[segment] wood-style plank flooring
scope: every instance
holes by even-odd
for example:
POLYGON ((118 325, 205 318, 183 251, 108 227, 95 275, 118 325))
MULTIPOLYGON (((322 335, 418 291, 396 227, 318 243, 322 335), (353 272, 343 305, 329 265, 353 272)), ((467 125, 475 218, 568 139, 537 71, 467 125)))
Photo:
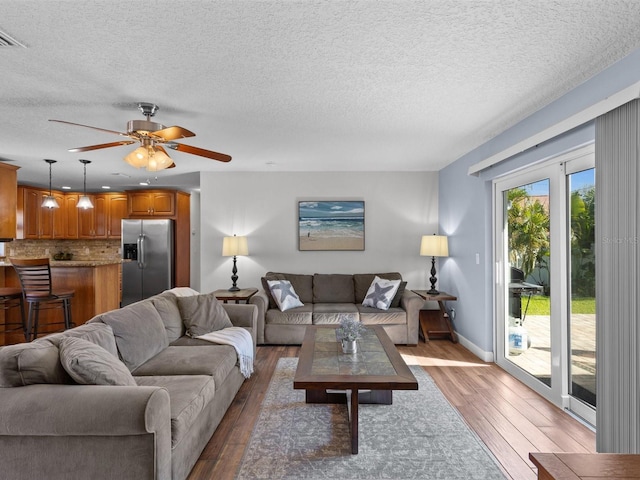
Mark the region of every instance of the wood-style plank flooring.
MULTIPOLYGON (((417 347, 398 347, 407 363, 420 365, 428 372, 445 395, 498 459, 506 475, 515 480, 537 479, 536 469, 528 457, 529 452, 595 452, 595 433, 518 381, 494 364, 483 363, 463 347, 445 340, 436 340, 426 343, 420 342, 417 347)), ((299 346, 265 346, 258 347, 253 376, 244 383, 221 423, 200 457, 188 480, 215 480, 233 479, 238 468, 273 372, 279 357, 297 357, 299 346)))

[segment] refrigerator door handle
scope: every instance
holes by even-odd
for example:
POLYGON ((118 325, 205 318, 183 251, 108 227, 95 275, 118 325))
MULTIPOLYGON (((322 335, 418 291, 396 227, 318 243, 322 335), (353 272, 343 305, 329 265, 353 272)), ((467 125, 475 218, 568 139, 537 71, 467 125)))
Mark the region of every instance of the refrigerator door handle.
POLYGON ((144 243, 144 239, 145 235, 141 233, 138 237, 137 241, 138 253, 138 267, 141 269, 145 268, 145 262, 144 243))

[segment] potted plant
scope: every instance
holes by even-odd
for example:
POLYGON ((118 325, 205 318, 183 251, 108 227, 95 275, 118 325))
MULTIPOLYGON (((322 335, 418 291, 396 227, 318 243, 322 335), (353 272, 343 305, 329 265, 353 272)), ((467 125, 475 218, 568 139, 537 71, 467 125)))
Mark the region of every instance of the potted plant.
POLYGON ((360 322, 348 317, 341 318, 340 326, 336 331, 338 340, 341 342, 343 353, 355 353, 357 350, 357 344, 356 340, 360 338, 365 329, 364 325, 360 322))

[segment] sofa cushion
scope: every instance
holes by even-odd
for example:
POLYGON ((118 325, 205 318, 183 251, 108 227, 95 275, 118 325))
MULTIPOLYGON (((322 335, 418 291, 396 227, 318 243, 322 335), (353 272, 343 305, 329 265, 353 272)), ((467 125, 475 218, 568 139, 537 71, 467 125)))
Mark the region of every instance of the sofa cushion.
POLYGON ((39 342, 48 342, 58 347, 61 341, 65 338, 70 337, 81 338, 98 345, 113 355, 117 357, 118 353, 113 329, 108 325, 102 322, 99 317, 95 317, 86 323, 71 329, 58 333, 52 334, 37 340, 39 342))
POLYGON ((353 275, 347 274, 315 274, 313 277, 313 303, 354 303, 355 296, 354 291, 353 275))
POLYGON ((300 307, 295 308, 282 312, 278 309, 269 309, 265 315, 265 324, 300 325, 312 325, 312 315, 314 308, 313 303, 300 307))
POLYGON ((128 369, 133 370, 163 350, 168 346, 168 339, 164 325, 156 309, 150 301, 141 301, 103 314, 99 317, 103 322, 112 327, 120 356, 128 369))
POLYGON ((313 275, 305 274, 277 273, 269 272, 264 276, 268 280, 274 280, 281 279, 290 281, 303 304, 313 303, 313 275))
POLYGON ((191 430, 199 415, 213 399, 215 394, 215 385, 213 379, 207 375, 183 375, 181 376, 141 376, 134 378, 139 386, 155 386, 164 388, 168 391, 170 399, 171 431, 171 445, 173 449, 185 436, 191 430))
POLYGON ((172 291, 167 291, 150 298, 150 299, 157 311, 164 325, 169 343, 174 341, 181 337, 184 333, 185 328, 179 310, 177 297, 172 291))
POLYGON ((0 348, 0 387, 16 387, 34 384, 54 384, 73 383, 60 361, 58 347, 48 342, 35 341, 30 343, 21 343, 0 348))
POLYGON ((205 346, 170 346, 132 372, 134 376, 179 375, 209 375, 213 377, 216 385, 221 385, 238 362, 236 351, 231 345, 219 345, 211 343, 205 346))
POLYGON ((60 360, 64 368, 77 383, 87 385, 107 385, 136 386, 135 380, 123 362, 103 348, 90 341, 76 337, 68 336, 60 342, 59 348, 60 360))
POLYGON ((361 305, 382 309, 380 310, 388 310, 395 294, 398 289, 401 282, 400 280, 386 280, 376 276, 373 281, 361 305))
POLYGON ((267 282, 271 295, 275 300, 280 311, 284 311, 305 305, 300 300, 291 283, 287 280, 268 280, 267 282))
POLYGON ((213 293, 194 296, 178 297, 178 306, 181 316, 186 328, 186 335, 194 337, 233 326, 226 311, 213 293))
POLYGON ((359 313, 356 305, 352 303, 319 303, 314 304, 313 317, 313 324, 339 324, 344 319, 350 319, 355 321, 359 321, 359 313))
POLYGON ((359 317, 361 322, 366 325, 393 325, 400 324, 407 325, 407 316, 405 311, 401 308, 391 308, 387 310, 381 310, 376 308, 359 305, 357 307, 359 311, 359 317))
MULTIPOLYGON (((372 282, 376 276, 383 279, 392 280, 402 280, 401 274, 397 272, 387 272, 389 273, 355 274, 353 275, 355 292, 355 304, 362 304, 363 301, 372 282)), ((399 302, 402 294, 395 294, 399 296, 397 300, 399 302)), ((396 299, 394 296, 394 302, 396 299)))

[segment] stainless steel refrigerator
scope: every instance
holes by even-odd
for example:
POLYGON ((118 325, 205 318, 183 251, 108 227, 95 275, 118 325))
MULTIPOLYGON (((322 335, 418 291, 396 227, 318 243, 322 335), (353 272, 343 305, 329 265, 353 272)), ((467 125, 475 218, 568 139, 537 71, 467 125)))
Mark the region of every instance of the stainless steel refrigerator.
POLYGON ((174 235, 174 227, 173 220, 167 219, 149 219, 139 220, 123 219, 122 224, 121 251, 123 260, 122 269, 122 306, 130 304, 149 297, 173 287, 174 251, 173 239, 174 235))

